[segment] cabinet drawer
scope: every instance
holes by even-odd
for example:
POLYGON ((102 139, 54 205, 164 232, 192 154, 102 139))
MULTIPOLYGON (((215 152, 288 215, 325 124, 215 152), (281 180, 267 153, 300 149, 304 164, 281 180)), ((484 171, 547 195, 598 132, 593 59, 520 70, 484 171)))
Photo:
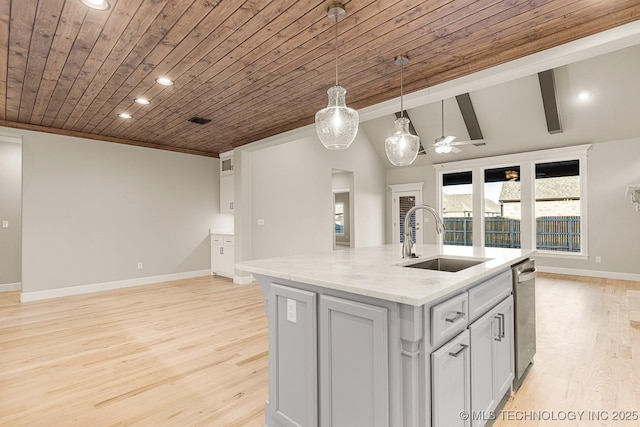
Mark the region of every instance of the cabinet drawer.
POLYGON ((224 243, 224 237, 221 235, 211 235, 211 244, 215 246, 222 246, 224 243))
POLYGON ((466 328, 468 319, 468 293, 464 292, 437 305, 431 308, 431 342, 433 346, 437 346, 464 330, 466 328))
POLYGON ((234 236, 224 236, 224 240, 223 238, 224 244, 226 246, 234 246, 234 236))
POLYGON ((472 321, 478 318, 487 312, 511 293, 512 289, 511 270, 508 270, 493 277, 481 284, 472 288, 468 291, 469 307, 469 319, 472 321))

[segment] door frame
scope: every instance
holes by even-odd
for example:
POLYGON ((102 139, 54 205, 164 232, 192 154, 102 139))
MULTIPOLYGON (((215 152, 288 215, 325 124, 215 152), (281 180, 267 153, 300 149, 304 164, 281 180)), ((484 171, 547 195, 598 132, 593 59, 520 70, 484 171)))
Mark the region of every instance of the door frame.
MULTIPOLYGON (((423 182, 418 182, 416 183, 396 184, 388 186, 392 192, 392 244, 400 244, 400 234, 399 225, 400 221, 399 204, 399 197, 411 196, 415 197, 416 201, 415 205, 423 204, 423 182)), ((415 244, 423 244, 423 239, 422 225, 423 219, 423 213, 416 213, 416 240, 415 244)))

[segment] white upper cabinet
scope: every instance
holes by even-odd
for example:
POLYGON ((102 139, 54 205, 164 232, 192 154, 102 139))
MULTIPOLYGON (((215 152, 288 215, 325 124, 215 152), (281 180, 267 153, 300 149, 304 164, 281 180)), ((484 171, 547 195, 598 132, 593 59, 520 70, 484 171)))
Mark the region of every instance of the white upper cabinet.
POLYGON ((220 153, 220 213, 234 213, 234 163, 233 152, 220 153))

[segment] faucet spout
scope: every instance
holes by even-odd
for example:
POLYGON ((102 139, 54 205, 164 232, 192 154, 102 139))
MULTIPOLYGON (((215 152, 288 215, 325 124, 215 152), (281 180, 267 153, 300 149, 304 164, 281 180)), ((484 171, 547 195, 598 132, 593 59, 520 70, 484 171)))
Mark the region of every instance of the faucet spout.
POLYGON ((402 258, 411 258, 412 256, 411 249, 413 245, 412 237, 412 229, 409 222, 411 214, 418 210, 426 210, 432 213, 434 217, 436 224, 436 230, 438 234, 443 234, 446 229, 443 221, 441 217, 436 210, 432 207, 428 205, 417 205, 409 209, 409 210, 406 214, 404 223, 405 231, 402 253, 402 258))

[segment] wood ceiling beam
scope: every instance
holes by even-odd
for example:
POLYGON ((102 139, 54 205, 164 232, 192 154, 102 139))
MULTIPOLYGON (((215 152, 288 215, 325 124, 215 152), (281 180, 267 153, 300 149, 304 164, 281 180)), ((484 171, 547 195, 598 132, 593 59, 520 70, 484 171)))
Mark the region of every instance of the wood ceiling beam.
POLYGON ((538 73, 538 76, 544 109, 548 132, 551 134, 562 133, 563 131, 558 108, 554 74, 553 69, 538 73))
MULTIPOLYGON (((483 136, 469 93, 464 93, 464 94, 456 96, 456 100, 463 118, 468 133, 471 140, 482 140, 483 136)), ((485 145, 484 143, 476 145, 485 145)))

